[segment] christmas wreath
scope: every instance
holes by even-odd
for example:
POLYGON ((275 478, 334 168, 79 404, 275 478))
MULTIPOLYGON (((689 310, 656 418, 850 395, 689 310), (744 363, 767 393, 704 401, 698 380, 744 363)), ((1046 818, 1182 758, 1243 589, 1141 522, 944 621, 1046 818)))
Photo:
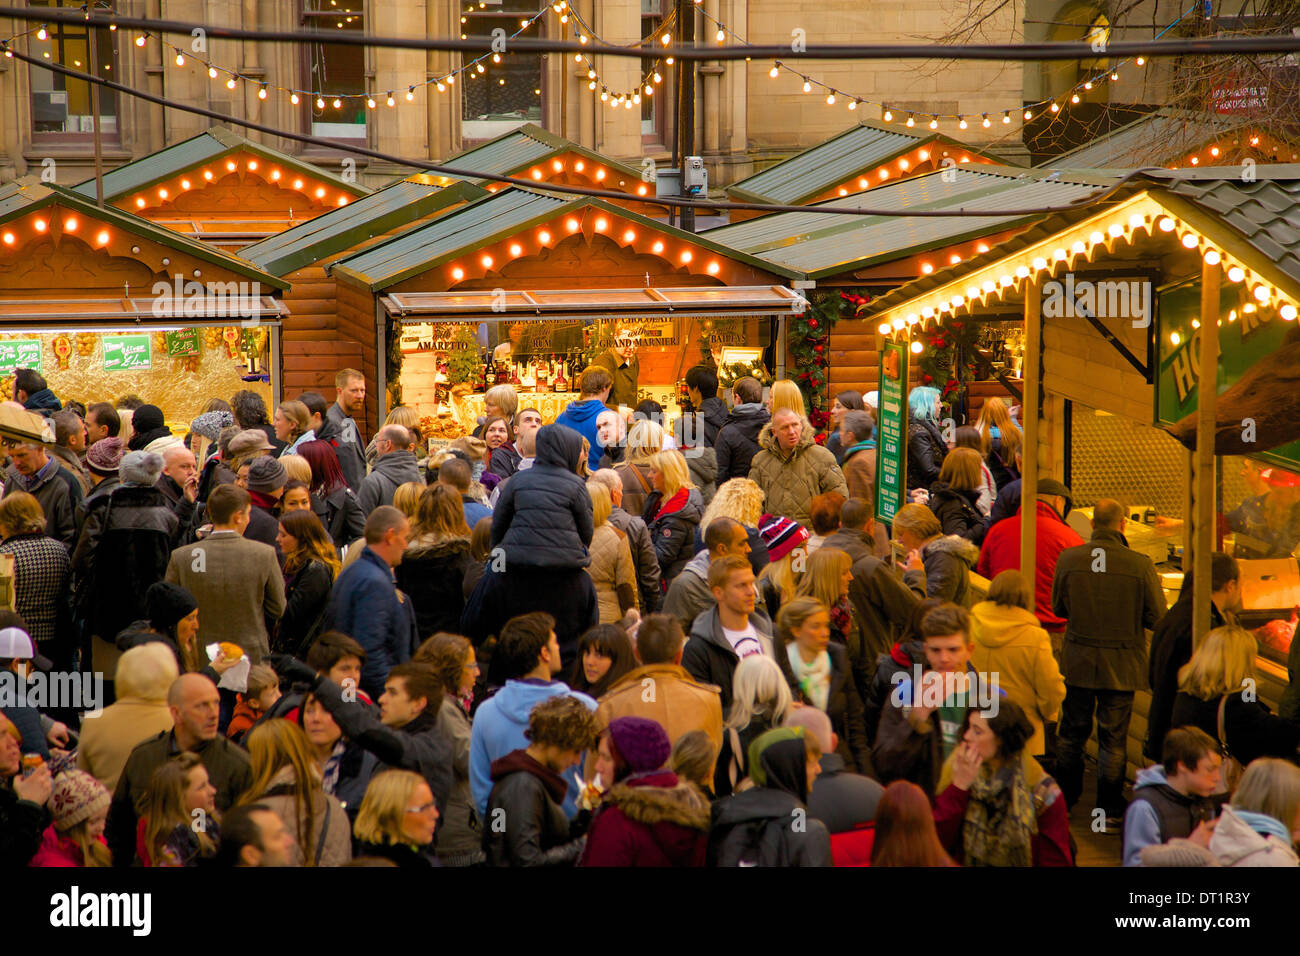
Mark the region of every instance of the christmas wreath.
POLYGON ((949 318, 939 325, 918 334, 926 349, 919 355, 920 384, 940 388, 941 402, 949 408, 959 400, 964 389, 974 378, 975 365, 973 358, 981 336, 982 323, 968 316, 961 318, 949 318))
POLYGON ((809 422, 820 432, 830 423, 829 366, 830 335, 836 323, 846 315, 866 305, 868 299, 863 296, 837 291, 817 294, 811 298, 809 309, 795 317, 788 335, 788 350, 793 368, 798 370, 792 377, 802 392, 809 414, 809 422))

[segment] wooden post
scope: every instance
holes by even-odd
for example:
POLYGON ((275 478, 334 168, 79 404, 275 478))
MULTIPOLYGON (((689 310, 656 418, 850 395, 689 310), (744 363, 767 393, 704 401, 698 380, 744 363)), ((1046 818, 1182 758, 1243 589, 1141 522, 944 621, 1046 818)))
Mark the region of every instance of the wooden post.
POLYGON ((1036 564, 1036 511, 1038 480, 1038 435, 1040 408, 1041 299, 1039 281, 1035 278, 1026 281, 1024 306, 1025 328, 1025 357, 1023 377, 1023 396, 1021 418, 1024 443, 1022 458, 1020 568, 1030 586, 1030 612, 1036 611, 1034 604, 1036 564))
POLYGON ((1219 361, 1219 342, 1218 338, 1220 266, 1203 263, 1201 274, 1201 306, 1200 310, 1197 441, 1193 459, 1193 473, 1191 527, 1188 544, 1192 551, 1191 569, 1194 576, 1193 609, 1193 648, 1197 647, 1210 628, 1211 558, 1214 547, 1217 519, 1215 474, 1217 461, 1215 452, 1217 409, 1217 373, 1219 361))

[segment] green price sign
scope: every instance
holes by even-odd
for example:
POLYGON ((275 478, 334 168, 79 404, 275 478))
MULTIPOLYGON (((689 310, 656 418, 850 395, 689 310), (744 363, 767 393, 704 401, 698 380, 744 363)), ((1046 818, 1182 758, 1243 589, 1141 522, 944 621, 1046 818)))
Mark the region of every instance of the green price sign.
POLYGON ((38 338, 34 340, 10 340, 0 341, 0 374, 9 375, 19 368, 30 368, 40 371, 42 367, 41 362, 41 342, 38 338))
POLYGON ((908 348, 906 343, 885 342, 880 353, 880 369, 877 464, 877 491, 876 514, 879 520, 891 522, 903 504, 905 487, 906 448, 908 348))
POLYGON ((165 333, 167 356, 172 357, 191 357, 199 355, 201 351, 200 331, 195 328, 165 333))
POLYGON ((150 334, 128 334, 124 335, 107 335, 103 336, 104 367, 106 371, 120 371, 147 370, 152 368, 152 343, 150 334))

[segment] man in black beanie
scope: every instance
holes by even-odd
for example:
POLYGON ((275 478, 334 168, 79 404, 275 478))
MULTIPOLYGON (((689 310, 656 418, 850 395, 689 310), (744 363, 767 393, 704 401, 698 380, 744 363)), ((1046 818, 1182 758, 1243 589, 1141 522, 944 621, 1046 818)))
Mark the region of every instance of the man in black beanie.
POLYGON ((166 446, 181 443, 165 425, 163 413, 157 406, 145 404, 135 410, 132 419, 133 434, 128 443, 129 450, 145 450, 161 454, 166 446))

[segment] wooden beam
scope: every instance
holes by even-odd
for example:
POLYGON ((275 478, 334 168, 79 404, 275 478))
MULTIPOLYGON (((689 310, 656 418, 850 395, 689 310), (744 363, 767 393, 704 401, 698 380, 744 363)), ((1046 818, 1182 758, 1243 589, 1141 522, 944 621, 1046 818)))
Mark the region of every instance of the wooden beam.
POLYGON ((1040 392, 1041 370, 1040 360, 1042 327, 1040 286, 1037 279, 1031 278, 1025 284, 1024 316, 1025 322, 1025 357, 1023 377, 1023 397, 1021 417, 1024 442, 1022 460, 1020 570, 1030 584, 1030 611, 1035 612, 1033 584, 1036 572, 1036 511, 1038 480, 1038 435, 1040 412, 1040 392))
POLYGON ((1192 524, 1188 543, 1192 550, 1191 566, 1194 577, 1193 608, 1193 647, 1197 647, 1210 628, 1211 559, 1214 548, 1217 514, 1215 495, 1216 483, 1215 427, 1217 416, 1217 375, 1219 363, 1219 345, 1218 332, 1219 312, 1220 266, 1203 263, 1201 273, 1201 297, 1199 342, 1200 358, 1197 392, 1197 446, 1193 455, 1192 524))

